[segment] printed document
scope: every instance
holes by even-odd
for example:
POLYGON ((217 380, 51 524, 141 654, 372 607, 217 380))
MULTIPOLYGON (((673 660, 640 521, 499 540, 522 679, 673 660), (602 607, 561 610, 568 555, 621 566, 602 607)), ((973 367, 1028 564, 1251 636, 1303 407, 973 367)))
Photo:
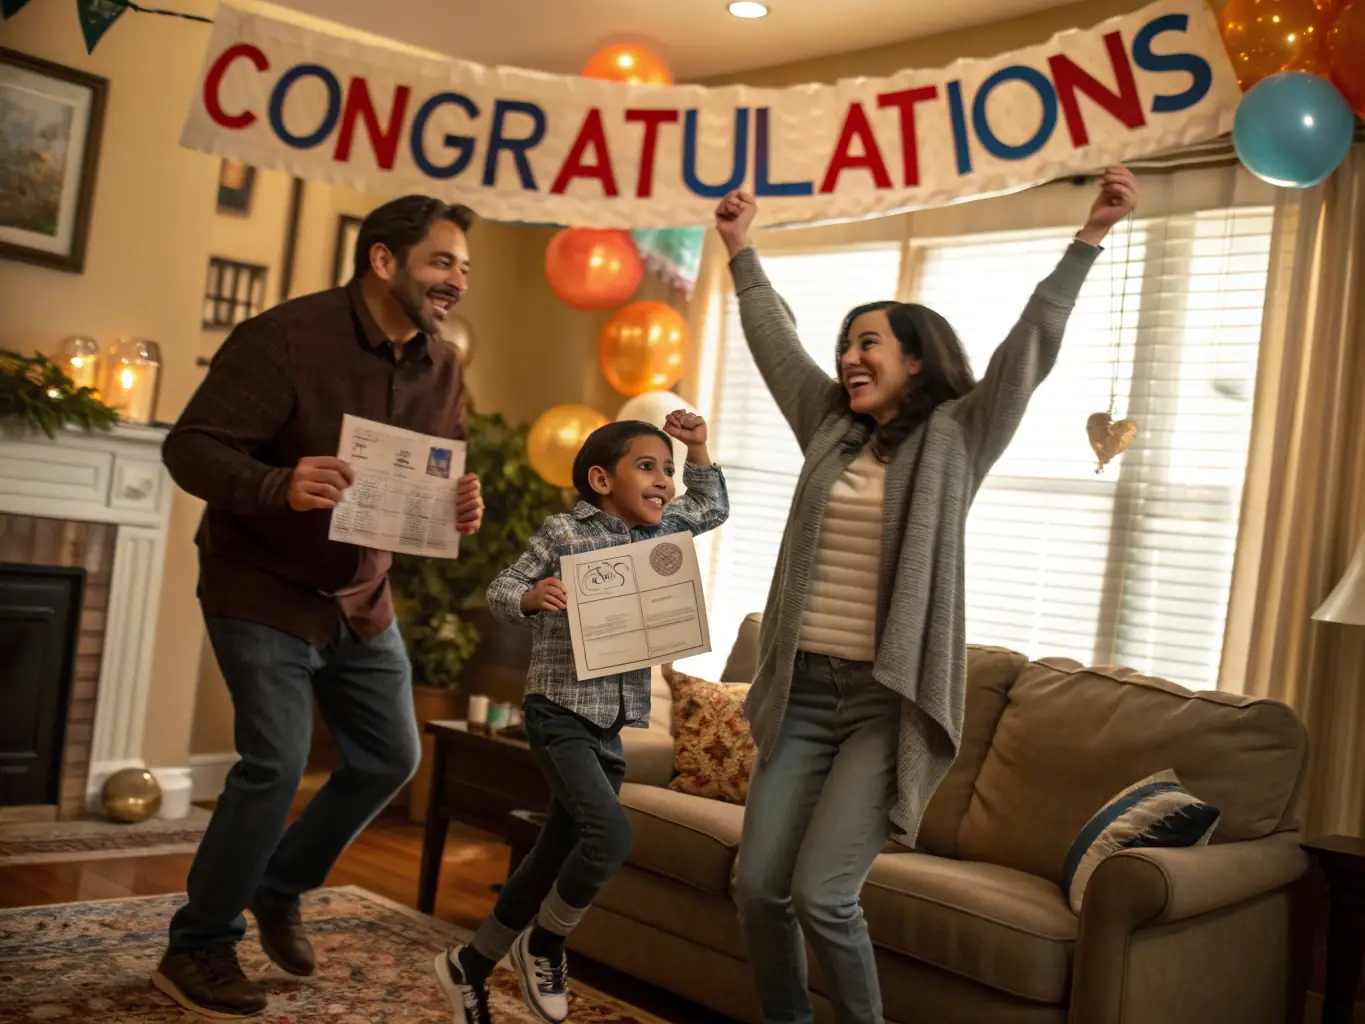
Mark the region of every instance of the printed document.
POLYGON ((561 557, 561 572, 567 595, 567 607, 577 678, 583 680, 647 667, 711 651, 709 629, 693 536, 686 531, 658 538, 561 557))
POLYGON ((460 537, 456 529, 456 494, 458 478, 464 473, 466 443, 425 435, 347 414, 343 418, 338 458, 350 464, 355 473, 354 483, 343 491, 340 503, 333 509, 329 539, 392 552, 432 557, 457 558, 460 537))

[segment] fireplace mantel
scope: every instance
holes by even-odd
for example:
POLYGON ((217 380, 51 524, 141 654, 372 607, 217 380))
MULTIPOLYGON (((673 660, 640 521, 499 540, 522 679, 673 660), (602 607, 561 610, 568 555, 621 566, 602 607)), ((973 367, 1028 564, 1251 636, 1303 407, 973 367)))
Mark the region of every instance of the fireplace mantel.
POLYGON ((51 439, 39 431, 0 430, 0 513, 115 525, 116 539, 86 790, 88 807, 97 808, 100 789, 110 773, 125 767, 141 767, 144 728, 169 520, 174 487, 160 460, 160 448, 167 432, 164 428, 120 424, 109 432, 64 429, 51 439))

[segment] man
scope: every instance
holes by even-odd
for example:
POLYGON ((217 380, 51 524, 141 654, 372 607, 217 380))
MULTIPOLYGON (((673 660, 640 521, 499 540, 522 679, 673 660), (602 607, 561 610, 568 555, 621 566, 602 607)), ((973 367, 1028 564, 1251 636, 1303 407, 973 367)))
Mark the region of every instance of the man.
MULTIPOLYGON (((282 970, 304 977, 315 972, 314 952, 301 923, 298 898, 323 883, 338 856, 411 777, 420 758, 409 662, 395 622, 388 580, 390 554, 327 540, 331 512, 354 477, 348 464, 335 457, 344 413, 447 438, 465 438, 460 363, 438 334, 441 322, 467 291, 472 210, 414 194, 375 209, 360 226, 350 284, 283 303, 233 330, 165 443, 162 456, 175 482, 207 503, 197 539, 200 555, 199 595, 211 643, 233 699, 238 762, 231 771, 188 877, 188 901, 170 922, 168 948, 152 980, 184 1007, 218 1017, 252 1016, 267 1005, 263 991, 239 966, 234 947, 245 933, 244 908, 252 910, 264 951, 282 970), (314 695, 341 752, 342 763, 286 832, 287 817, 308 757, 314 695)), ((458 480, 457 529, 469 535, 480 528, 483 508, 477 477, 458 480)))

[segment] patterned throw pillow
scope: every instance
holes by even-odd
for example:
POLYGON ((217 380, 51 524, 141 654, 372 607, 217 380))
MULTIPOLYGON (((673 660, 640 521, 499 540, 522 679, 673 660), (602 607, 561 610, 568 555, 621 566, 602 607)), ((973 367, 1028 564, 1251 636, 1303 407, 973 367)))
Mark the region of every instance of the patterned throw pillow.
POLYGON ((674 775, 669 788, 682 793, 739 804, 746 801, 750 773, 756 757, 756 748, 742 712, 749 685, 710 682, 669 669, 664 674, 673 698, 671 729, 674 740, 674 775))
POLYGON ((1208 843, 1219 822, 1220 814, 1218 808, 1199 800, 1184 789, 1174 771, 1166 770, 1145 778, 1120 792, 1095 814, 1074 840, 1064 864, 1062 887, 1074 912, 1080 915, 1085 890, 1091 876, 1106 857, 1125 849, 1191 847, 1208 843))

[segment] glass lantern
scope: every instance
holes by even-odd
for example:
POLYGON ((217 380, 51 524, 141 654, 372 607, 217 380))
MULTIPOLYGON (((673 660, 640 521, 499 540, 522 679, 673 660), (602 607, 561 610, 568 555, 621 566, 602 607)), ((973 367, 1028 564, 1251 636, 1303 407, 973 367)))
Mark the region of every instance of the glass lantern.
POLYGON ((95 339, 81 336, 71 336, 62 340, 57 347, 55 363, 73 382, 77 389, 85 387, 100 395, 103 382, 101 371, 103 362, 99 343, 95 339))
POLYGON ((105 403, 116 411, 121 421, 139 424, 151 424, 154 418, 160 382, 161 358, 159 347, 155 341, 126 338, 117 341, 110 347, 109 362, 104 398, 105 403))

